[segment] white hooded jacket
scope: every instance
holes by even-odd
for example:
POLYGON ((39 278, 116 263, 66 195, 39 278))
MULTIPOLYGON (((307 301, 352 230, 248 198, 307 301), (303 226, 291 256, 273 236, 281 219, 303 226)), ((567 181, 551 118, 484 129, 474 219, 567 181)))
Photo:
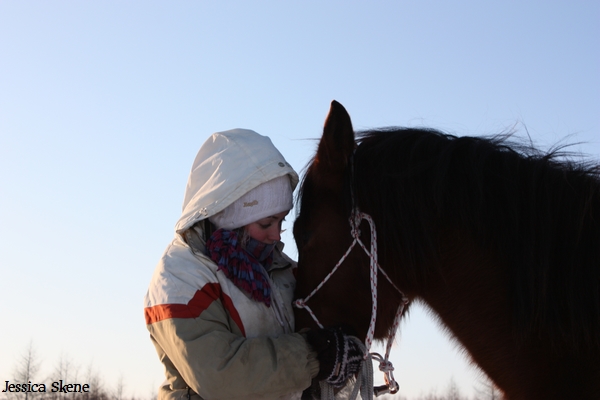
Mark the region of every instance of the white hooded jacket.
POLYGON ((165 367, 166 380, 159 389, 159 399, 181 399, 189 396, 206 399, 299 399, 303 389, 309 386, 319 367, 316 355, 307 344, 303 336, 294 332, 294 319, 291 305, 295 283, 293 272, 296 264, 281 252, 283 245, 277 246, 269 276, 272 291, 271 306, 253 300, 230 281, 204 253, 205 237, 204 229, 207 218, 219 212, 250 190, 265 182, 281 176, 289 176, 293 189, 298 184, 298 176, 268 138, 248 130, 237 129, 213 134, 202 146, 194 162, 186 189, 182 214, 176 225, 176 236, 165 251, 156 268, 144 301, 146 324, 161 361, 165 367))

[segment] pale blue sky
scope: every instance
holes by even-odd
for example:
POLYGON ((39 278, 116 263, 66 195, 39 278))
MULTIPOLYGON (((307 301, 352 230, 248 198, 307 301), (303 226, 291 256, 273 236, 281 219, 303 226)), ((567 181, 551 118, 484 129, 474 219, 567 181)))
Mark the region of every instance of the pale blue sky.
MULTIPOLYGON (((91 363, 112 387, 121 376, 128 395, 148 396, 162 380, 162 369, 145 329, 141 304, 155 264, 174 233, 189 169, 199 147, 212 132, 241 127, 269 136, 299 172, 311 156, 320 132, 332 98, 347 106, 356 129, 390 125, 430 126, 461 135, 483 135, 515 128, 545 148, 570 135, 568 142, 587 142, 577 148, 600 159, 600 3, 592 1, 294 1, 161 1, 0 1, 0 255, 0 381, 8 380, 18 357, 31 340, 43 359, 43 379, 63 355, 85 369, 91 363)), ((477 376, 423 309, 416 308, 404 325, 393 358, 402 393, 414 397, 433 388, 443 391, 452 377, 465 393, 472 393, 477 376)), ((290 254, 296 255, 290 235, 285 235, 290 254)))

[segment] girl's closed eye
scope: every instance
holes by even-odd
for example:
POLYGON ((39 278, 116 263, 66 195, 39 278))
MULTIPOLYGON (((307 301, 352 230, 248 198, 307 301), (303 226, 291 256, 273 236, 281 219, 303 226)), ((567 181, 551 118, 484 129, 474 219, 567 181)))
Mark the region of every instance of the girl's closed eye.
MULTIPOLYGON (((268 229, 273 226, 273 225, 275 221, 271 221, 273 222, 265 223, 259 223, 259 226, 263 229, 268 229)), ((287 220, 284 218, 282 219, 280 219, 277 223, 279 227, 279 229, 281 229, 283 222, 287 220)))
POLYGON ((262 219, 247 225, 245 228, 250 237, 265 243, 272 243, 281 239, 282 225, 285 218, 289 211, 285 211, 262 219))

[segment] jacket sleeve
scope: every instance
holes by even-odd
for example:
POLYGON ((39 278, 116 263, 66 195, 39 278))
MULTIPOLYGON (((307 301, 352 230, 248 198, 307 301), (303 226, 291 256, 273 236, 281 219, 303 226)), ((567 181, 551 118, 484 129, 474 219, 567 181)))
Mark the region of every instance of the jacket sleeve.
POLYGON ((170 364, 177 371, 168 378, 173 389, 185 389, 185 384, 205 399, 244 399, 256 397, 267 399, 276 398, 289 393, 301 391, 310 386, 311 380, 318 373, 319 365, 315 354, 300 333, 284 334, 276 338, 268 337, 245 338, 230 321, 221 300, 215 300, 197 317, 190 318, 180 317, 165 318, 147 325, 159 354, 168 370, 170 364))

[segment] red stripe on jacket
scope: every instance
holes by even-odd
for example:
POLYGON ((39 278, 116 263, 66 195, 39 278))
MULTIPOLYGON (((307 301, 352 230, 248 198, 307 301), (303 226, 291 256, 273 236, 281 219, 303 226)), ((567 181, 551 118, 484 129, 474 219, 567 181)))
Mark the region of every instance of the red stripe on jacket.
POLYGON ((239 314, 234 305, 231 299, 227 294, 223 293, 218 283, 207 283, 202 289, 197 291, 191 300, 186 304, 163 304, 145 308, 144 311, 146 323, 148 325, 170 318, 196 318, 211 305, 214 300, 221 300, 225 308, 245 337, 245 330, 239 314))

